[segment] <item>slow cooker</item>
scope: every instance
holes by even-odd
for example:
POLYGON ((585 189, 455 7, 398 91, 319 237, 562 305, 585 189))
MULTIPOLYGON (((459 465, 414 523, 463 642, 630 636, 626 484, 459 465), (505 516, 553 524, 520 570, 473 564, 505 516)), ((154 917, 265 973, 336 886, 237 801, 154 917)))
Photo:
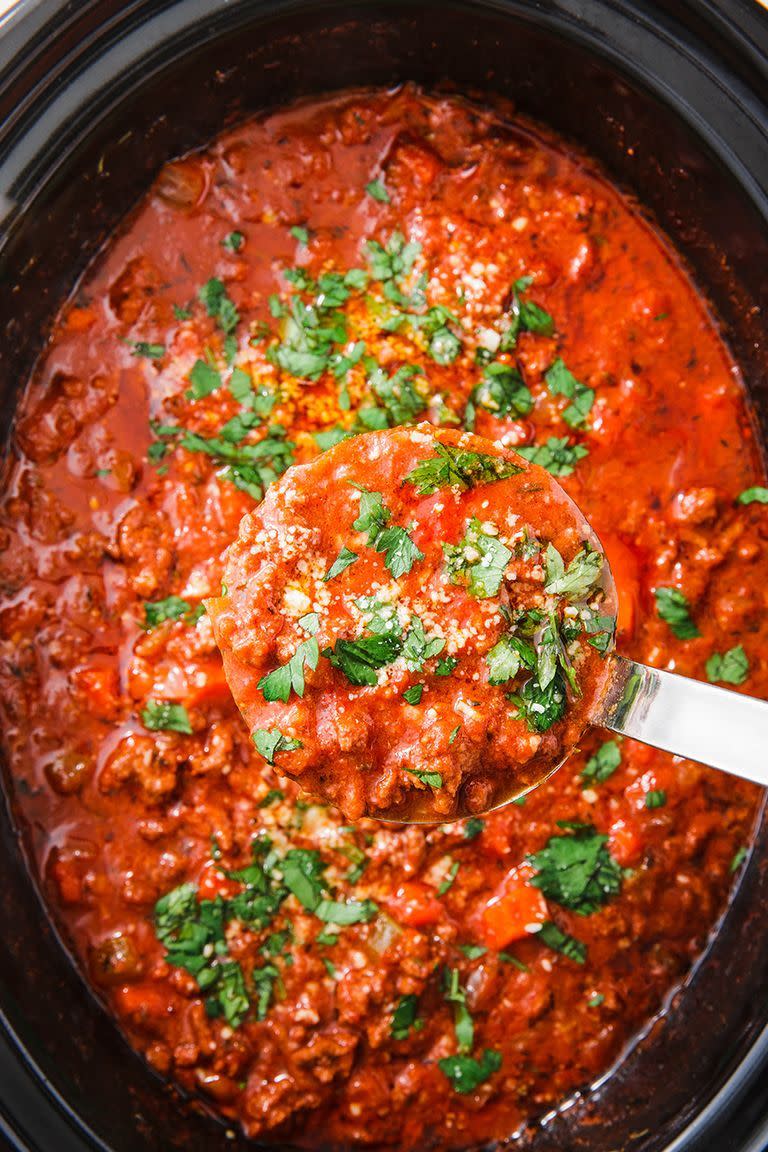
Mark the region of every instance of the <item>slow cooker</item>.
MULTIPOLYGON (((320 0, 22 0, 0 24, 0 400, 6 442, 16 397, 45 338, 46 325, 84 267, 166 159, 201 144, 240 117, 303 96, 358 85, 393 85, 410 78, 432 88, 501 95, 597 157, 617 183, 633 192, 681 250, 718 316, 746 380, 768 444, 768 279, 768 12, 750 0, 383 0, 342 3, 320 0)), ((768 1146, 768 826, 764 820, 734 899, 687 981, 614 1071, 545 1117, 515 1145, 543 1151, 758 1152, 768 1146)), ((245 1149, 251 1145, 163 1086, 131 1050, 80 978, 50 921, 25 857, 25 830, 15 821, 10 787, 0 817, 0 1130, 10 1148, 48 1152, 245 1149)))

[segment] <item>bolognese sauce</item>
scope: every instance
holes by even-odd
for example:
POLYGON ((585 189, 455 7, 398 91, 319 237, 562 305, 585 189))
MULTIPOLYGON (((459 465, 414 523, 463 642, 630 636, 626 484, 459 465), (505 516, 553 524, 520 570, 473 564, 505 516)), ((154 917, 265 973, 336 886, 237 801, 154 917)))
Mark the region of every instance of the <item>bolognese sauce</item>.
POLYGON ((583 516, 544 469, 482 437, 425 424, 349 437, 308 463, 291 468, 271 486, 260 506, 241 523, 238 539, 226 552, 222 596, 205 601, 233 696, 263 757, 356 820, 362 815, 428 821, 482 813, 524 792, 550 774, 577 741, 608 683, 615 610, 601 550, 583 516))
POLYGON ((20 408, 1 510, 0 696, 14 801, 51 908, 93 985, 150 1066, 251 1136, 281 1145, 417 1148, 471 1146, 508 1134, 605 1072, 688 972, 718 919, 748 848, 759 792, 749 784, 595 731, 561 771, 515 806, 427 828, 348 820, 280 774, 302 733, 267 721, 260 751, 232 701, 204 602, 221 595, 224 550, 284 471, 362 433, 418 423, 476 433, 546 469, 566 486, 604 543, 618 587, 618 638, 623 651, 641 661, 765 694, 767 494, 739 375, 705 307, 668 244, 586 158, 510 113, 408 88, 348 94, 276 112, 229 131, 205 150, 171 162, 83 278, 56 319, 20 408))

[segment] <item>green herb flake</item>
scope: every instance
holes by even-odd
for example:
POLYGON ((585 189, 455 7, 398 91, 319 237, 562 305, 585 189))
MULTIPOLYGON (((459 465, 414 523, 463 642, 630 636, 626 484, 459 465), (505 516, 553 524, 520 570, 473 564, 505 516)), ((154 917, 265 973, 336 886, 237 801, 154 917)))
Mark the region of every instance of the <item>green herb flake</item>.
POLYGON ((375 686, 378 682, 377 671, 396 660, 401 650, 401 643, 399 639, 391 635, 382 634, 362 637, 352 641, 341 639, 337 640, 335 646, 326 648, 322 654, 331 661, 332 666, 342 671, 349 681, 356 686, 375 686))
POLYGON ((583 942, 564 932, 552 920, 543 924, 540 930, 535 937, 552 950, 561 953, 576 963, 583 965, 586 961, 587 949, 583 942))
POLYGON ((550 541, 545 551, 546 575, 545 592, 550 595, 564 596, 569 602, 577 602, 586 599, 600 582, 604 560, 603 554, 585 545, 575 555, 566 569, 561 555, 550 541))
POLYGON ((285 794, 279 789, 270 789, 258 803, 258 808, 266 808, 271 806, 276 803, 279 803, 285 800, 285 794))
POLYGON ((132 354, 133 356, 156 360, 162 359, 166 351, 165 346, 161 344, 148 343, 143 341, 132 342, 132 354))
POLYGON ((405 771, 412 775, 422 783, 432 788, 440 788, 443 784, 443 779, 441 773, 427 770, 421 770, 406 768, 405 771))
POLYGON ((591 411, 595 396, 594 390, 581 383, 568 369, 562 359, 558 357, 545 374, 545 381, 551 394, 566 396, 571 402, 562 413, 562 418, 570 427, 575 428, 584 424, 591 411))
POLYGON ((764 504, 768 504, 768 488, 761 486, 752 486, 742 491, 737 498, 737 502, 742 505, 749 505, 755 503, 764 504))
POLYGON ((418 997, 412 993, 401 997, 393 1013, 390 1034, 394 1040, 403 1040, 407 1039, 411 1031, 419 1031, 425 1026, 425 1019, 418 1019, 418 997))
POLYGON ((472 518, 467 527, 464 539, 456 545, 443 544, 446 570, 452 583, 466 583, 470 594, 479 599, 492 597, 498 594, 506 567, 513 554, 495 535, 490 534, 478 519, 472 518))
POLYGON ((377 179, 368 183, 365 187, 366 192, 375 200, 380 203, 390 203, 390 195, 381 179, 377 179))
POLYGON ((404 691, 402 695, 408 704, 415 706, 420 704, 425 686, 422 684, 416 684, 418 685, 413 685, 404 691))
POLYGON ((479 485, 506 479, 521 472, 521 467, 496 456, 469 451, 435 441, 433 446, 436 456, 420 462, 406 477, 406 482, 415 486, 418 495, 430 495, 445 487, 457 486, 464 491, 479 485))
POLYGON ((601 1006, 605 1000, 604 994, 600 993, 593 993, 587 1001, 587 1007, 594 1008, 601 1006))
POLYGON ((665 806, 667 802, 667 794, 665 790, 652 790, 645 794, 645 807, 650 810, 654 810, 665 806))
POLYGON ((358 557, 357 553, 353 552, 344 545, 340 551, 338 556, 331 566, 328 571, 323 577, 323 582, 327 582, 340 574, 357 561, 358 557))
POLYGON ((471 1051, 474 1040, 474 1024, 467 1005, 466 991, 461 985, 458 969, 445 969, 443 973, 444 998, 454 1006, 454 1028, 459 1054, 465 1054, 471 1051))
POLYGON ((611 898, 620 893, 622 877, 621 868, 607 850, 608 836, 599 833, 590 825, 577 825, 569 835, 551 837, 543 850, 526 857, 537 871, 530 883, 539 888, 545 897, 581 915, 588 915, 596 911, 611 898))
POLYGON ((224 237, 221 243, 226 250, 232 253, 236 253, 240 251, 245 241, 245 237, 242 232, 235 230, 224 237))
POLYGON ((621 764, 621 754, 618 743, 614 740, 608 740, 603 743, 594 755, 589 758, 581 774, 582 779, 592 782, 602 783, 609 779, 621 764))
POLYGON ((221 375, 217 370, 202 359, 197 359, 189 373, 189 380, 191 385, 186 394, 188 399, 200 399, 207 396, 219 388, 222 383, 221 375))
POLYGON ((450 676, 459 664, 458 658, 452 656, 442 657, 438 659, 435 669, 435 675, 443 677, 450 676))
POLYGON ((502 1064, 502 1057, 500 1052, 490 1049, 485 1049, 479 1060, 465 1055, 456 1055, 443 1058, 438 1061, 438 1066, 443 1073, 450 1082, 453 1089, 459 1094, 467 1094, 474 1091, 500 1069, 502 1064))
POLYGON ((312 637, 299 644, 293 656, 287 663, 262 677, 257 686, 267 702, 281 701, 287 704, 292 690, 301 698, 304 694, 305 686, 304 668, 308 667, 312 670, 316 669, 319 658, 319 649, 316 638, 312 637))
POLYGON ((542 445, 523 446, 516 449, 517 453, 530 462, 543 467, 556 477, 570 476, 574 472, 577 462, 588 455, 588 449, 582 444, 571 444, 567 437, 561 438, 551 437, 542 445))
POLYGON ((299 740, 285 735, 277 728, 270 731, 260 728, 254 731, 253 738, 256 748, 270 765, 274 765, 276 753, 293 751, 302 748, 304 744, 299 740))
POLYGON ((479 958, 486 954, 488 950, 485 946, 472 944, 459 944, 458 948, 467 959, 474 960, 479 958))
POLYGON ((729 868, 730 873, 733 874, 739 869, 746 858, 748 853, 746 846, 740 846, 737 850, 732 859, 729 868))
POLYGON ((192 606, 185 600, 177 596, 173 595, 162 600, 153 602, 144 602, 145 619, 144 626, 147 631, 157 627, 165 621, 177 621, 192 611, 192 606))
POLYGON ((438 895, 442 896, 448 892, 453 885, 460 868, 460 861, 452 861, 448 872, 438 888, 438 895))
POLYGON ((469 817, 465 823, 463 833, 465 839, 469 841, 475 840, 483 831, 485 827, 485 820, 479 817, 469 817))
POLYGON ((448 739, 448 743, 450 747, 455 741, 461 728, 461 724, 459 724, 454 727, 450 733, 448 739))
POLYGON ((691 615, 690 606, 684 594, 676 588, 660 587, 654 590, 657 612, 660 619, 667 623, 676 637, 684 640, 693 639, 701 634, 691 615))
POLYGON ((715 653, 706 661, 706 672, 708 680, 712 683, 720 682, 738 686, 744 683, 748 677, 750 672, 749 660, 742 645, 738 645, 723 653, 715 653))
POLYGON ((187 711, 183 705, 149 699, 141 714, 142 722, 147 729, 155 731, 174 731, 179 733, 191 735, 192 731, 187 711))

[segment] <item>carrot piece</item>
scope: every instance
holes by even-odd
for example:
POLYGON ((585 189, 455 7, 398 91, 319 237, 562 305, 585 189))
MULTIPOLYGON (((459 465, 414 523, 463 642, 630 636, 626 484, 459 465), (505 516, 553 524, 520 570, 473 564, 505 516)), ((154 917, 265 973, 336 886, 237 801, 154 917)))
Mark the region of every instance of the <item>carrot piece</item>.
POLYGON ((530 866, 523 864, 510 869, 475 918, 475 930, 485 945, 495 950, 501 950, 513 941, 525 938, 539 925, 544 923, 549 917, 546 901, 541 892, 529 883, 534 873, 530 866))

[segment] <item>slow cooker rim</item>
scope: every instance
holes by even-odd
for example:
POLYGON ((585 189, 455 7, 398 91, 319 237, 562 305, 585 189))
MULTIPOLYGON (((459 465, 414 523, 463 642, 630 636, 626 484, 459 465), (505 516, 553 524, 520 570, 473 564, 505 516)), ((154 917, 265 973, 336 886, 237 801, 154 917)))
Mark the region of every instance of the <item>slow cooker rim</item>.
MULTIPOLYGON (((742 1098, 768 1063, 768 1028, 766 1028, 715 1095, 692 1121, 667 1147, 667 1152, 682 1152, 719 1123, 724 1113, 733 1111, 735 1098, 742 1098)), ((0 1021, 4 1041, 22 1056, 26 1071, 39 1095, 49 1107, 56 1109, 63 1120, 94 1148, 106 1148, 103 1143, 67 1106, 66 1102, 34 1063, 20 1038, 11 1033, 7 1025, 0 1021)), ((4 24, 0 23, 0 45, 6 35, 23 31, 23 22, 31 17, 39 17, 38 31, 42 35, 51 34, 50 25, 56 14, 71 6, 64 0, 22 0, 4 24)), ((732 151, 728 153, 731 163, 725 159, 720 148, 713 148, 732 174, 736 168, 744 179, 737 177, 764 218, 768 221, 768 193, 745 167, 732 151)), ((732 7, 740 9, 740 14, 717 12, 710 0, 701 0, 703 6, 740 35, 739 16, 747 14, 748 5, 741 0, 736 0, 732 7)), ((265 9, 278 10, 304 6, 301 0, 276 0, 259 5, 265 9)), ((520 8, 513 0, 477 0, 483 6, 504 9, 520 8)), ((694 130, 712 147, 711 130, 700 122, 689 121, 694 130)), ((635 6, 626 0, 614 0, 613 6, 627 13, 635 6)), ((0 1100, 0 1134, 9 1124, 0 1100)), ((768 1127, 768 1121, 755 1137, 752 1146, 756 1149, 768 1127)), ((761 105, 754 93, 754 99, 740 102, 746 110, 751 103, 756 108, 761 105)), ((223 9, 228 6, 225 0, 215 0, 212 6, 223 9)), ((761 58, 768 68, 768 36, 766 36, 766 53, 761 58)), ((128 10, 137 11, 143 4, 128 4, 128 10)), ((154 6, 158 11, 174 5, 161 3, 154 6)), ((570 5, 575 10, 586 6, 575 2, 570 5)), ((0 1070, 6 1054, 0 1050, 0 1070)), ((752 113, 751 118, 760 126, 759 117, 752 113)), ((322 0, 317 3, 310 2, 316 7, 322 7, 322 0)), ((623 68, 625 62, 613 61, 623 68)), ((30 1144, 29 1148, 43 1147, 30 1144)))

